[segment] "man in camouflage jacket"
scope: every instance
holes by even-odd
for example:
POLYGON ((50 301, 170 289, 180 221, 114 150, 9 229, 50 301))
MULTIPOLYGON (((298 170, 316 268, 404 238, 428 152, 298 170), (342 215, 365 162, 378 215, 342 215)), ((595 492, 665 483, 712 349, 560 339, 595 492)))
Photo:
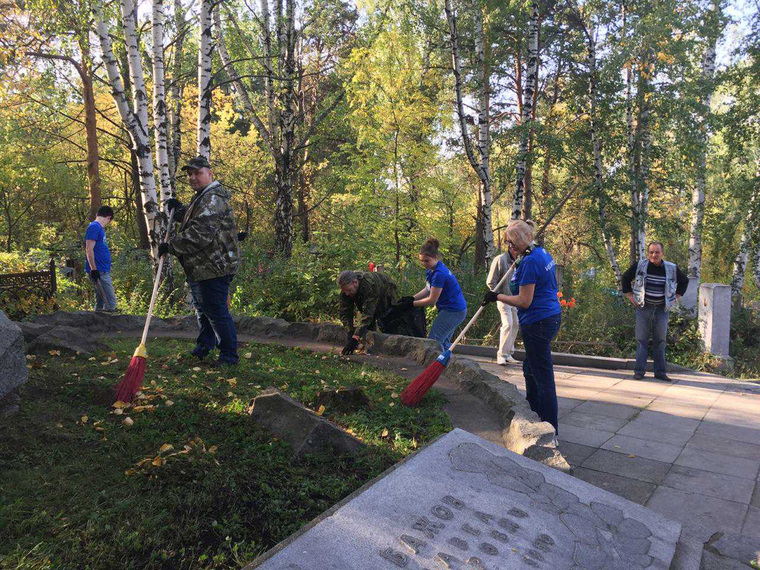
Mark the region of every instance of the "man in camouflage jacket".
POLYGON ((174 209, 174 220, 181 220, 180 227, 167 243, 159 247, 159 255, 168 252, 177 256, 186 274, 190 288, 200 330, 192 355, 200 359, 205 358, 210 351, 217 347, 220 351, 219 364, 234 364, 238 362, 236 329, 227 304, 230 284, 237 271, 239 262, 238 237, 234 215, 230 202, 230 192, 214 179, 208 160, 202 156, 190 160, 182 169, 187 172, 189 183, 196 193, 188 205, 184 206, 174 198, 167 202, 168 209, 174 209))
POLYGON ((352 354, 368 329, 374 329, 375 324, 379 322, 382 331, 382 319, 397 301, 397 291, 396 284, 383 273, 375 272, 356 272, 348 270, 341 272, 337 283, 341 289, 340 300, 340 319, 347 333, 347 343, 342 352, 343 355, 352 354), (357 308, 361 314, 358 326, 354 329, 354 312, 357 308))

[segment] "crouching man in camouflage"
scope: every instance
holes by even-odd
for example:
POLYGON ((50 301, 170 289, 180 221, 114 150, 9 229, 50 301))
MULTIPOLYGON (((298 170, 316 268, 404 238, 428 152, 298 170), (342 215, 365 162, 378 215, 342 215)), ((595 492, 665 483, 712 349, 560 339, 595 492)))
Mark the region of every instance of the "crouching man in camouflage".
POLYGON ((230 284, 237 271, 239 259, 237 230, 233 211, 230 202, 230 192, 214 179, 208 160, 203 157, 192 158, 183 168, 195 195, 186 207, 174 198, 166 202, 169 209, 174 209, 174 219, 181 222, 178 230, 169 241, 159 247, 159 255, 167 252, 177 256, 186 274, 200 330, 192 355, 202 360, 216 347, 221 351, 216 365, 230 365, 238 363, 237 342, 235 326, 228 309, 227 301, 230 284))
POLYGON ((397 291, 396 284, 383 273, 375 272, 361 272, 346 270, 339 273, 338 284, 341 290, 340 297, 340 319, 347 333, 346 345, 342 351, 343 355, 353 354, 360 340, 362 340, 367 330, 374 330, 379 323, 381 331, 385 332, 382 320, 389 312, 397 301, 397 291), (361 314, 358 326, 354 328, 354 316, 355 308, 359 310, 361 314))

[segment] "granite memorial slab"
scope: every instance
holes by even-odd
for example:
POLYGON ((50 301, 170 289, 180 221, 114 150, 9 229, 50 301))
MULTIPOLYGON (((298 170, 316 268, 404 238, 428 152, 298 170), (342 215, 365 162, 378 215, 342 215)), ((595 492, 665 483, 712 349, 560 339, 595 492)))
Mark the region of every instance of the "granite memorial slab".
POLYGON ((337 570, 532 569, 612 570, 667 569, 671 564, 682 526, 648 509, 460 430, 455 429, 363 488, 246 567, 264 570, 337 570))

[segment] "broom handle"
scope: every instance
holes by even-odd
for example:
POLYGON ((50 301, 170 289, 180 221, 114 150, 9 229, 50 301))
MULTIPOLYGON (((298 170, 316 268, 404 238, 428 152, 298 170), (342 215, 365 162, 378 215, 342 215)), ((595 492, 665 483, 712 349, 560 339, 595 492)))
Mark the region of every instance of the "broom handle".
MULTIPOLYGON (((553 220, 577 188, 577 185, 568 191, 547 220, 533 238, 535 239, 539 237, 553 220)), ((486 305, 481 305, 450 347, 449 350, 451 353, 464 337, 467 332, 477 320, 484 309, 486 305)), ((520 254, 494 288, 494 290, 498 290, 512 273, 517 265, 518 260, 522 258, 520 254)))
MULTIPOLYGON (((160 257, 159 261, 151 298, 148 310, 140 344, 143 345, 146 343, 147 337, 159 286, 160 286, 162 270, 165 258, 165 255, 160 257)), ((171 229, 175 209, 170 210, 168 223, 166 232, 164 236, 163 243, 167 243, 171 229)))

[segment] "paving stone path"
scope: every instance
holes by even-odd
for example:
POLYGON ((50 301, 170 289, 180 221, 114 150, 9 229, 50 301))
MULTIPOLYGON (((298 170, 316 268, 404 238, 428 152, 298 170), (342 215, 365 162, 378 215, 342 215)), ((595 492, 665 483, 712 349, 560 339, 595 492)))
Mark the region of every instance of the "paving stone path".
MULTIPOLYGON (((584 369, 556 365, 555 370, 559 402, 560 450, 574 469, 575 476, 661 513, 684 524, 706 539, 715 531, 732 531, 760 539, 760 383, 744 382, 697 372, 670 374, 673 383, 660 382, 649 376, 641 381, 632 380, 632 372, 584 369)), ((486 359, 475 358, 486 369, 525 390, 520 364, 503 368, 486 359)))

